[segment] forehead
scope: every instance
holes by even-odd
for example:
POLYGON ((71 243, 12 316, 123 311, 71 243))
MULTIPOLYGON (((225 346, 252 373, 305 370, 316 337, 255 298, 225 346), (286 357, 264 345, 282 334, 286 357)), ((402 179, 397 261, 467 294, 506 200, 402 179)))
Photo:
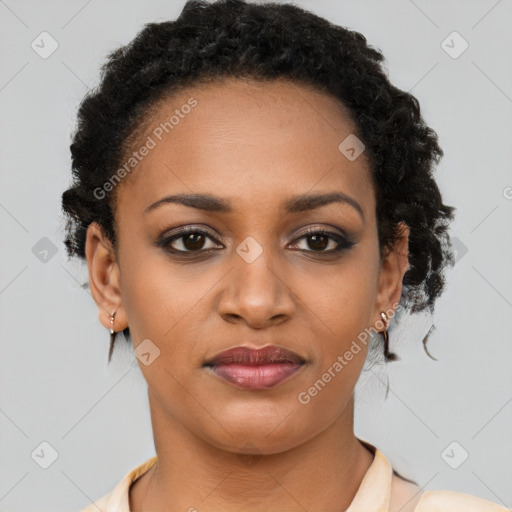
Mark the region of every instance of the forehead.
POLYGON ((186 88, 167 97, 153 107, 142 132, 132 150, 144 153, 128 177, 123 181, 120 194, 129 197, 131 202, 141 199, 146 203, 153 202, 166 193, 203 193, 214 192, 225 197, 276 199, 318 188, 339 190, 359 198, 361 202, 372 202, 373 192, 370 182, 368 161, 364 152, 353 161, 340 150, 340 144, 357 133, 355 124, 350 117, 348 109, 334 97, 311 86, 283 80, 263 81, 230 78, 208 84, 186 88), (144 145, 149 149, 141 151, 144 145))

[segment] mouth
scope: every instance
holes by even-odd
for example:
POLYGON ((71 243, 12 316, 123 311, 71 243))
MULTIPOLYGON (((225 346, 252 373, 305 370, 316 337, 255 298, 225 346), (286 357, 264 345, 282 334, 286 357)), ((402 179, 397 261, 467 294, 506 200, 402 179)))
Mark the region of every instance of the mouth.
POLYGON ((222 352, 202 365, 224 380, 238 387, 252 390, 269 389, 286 380, 299 371, 306 362, 304 358, 289 350, 275 346, 268 346, 258 349, 252 349, 244 346, 240 346, 222 352))

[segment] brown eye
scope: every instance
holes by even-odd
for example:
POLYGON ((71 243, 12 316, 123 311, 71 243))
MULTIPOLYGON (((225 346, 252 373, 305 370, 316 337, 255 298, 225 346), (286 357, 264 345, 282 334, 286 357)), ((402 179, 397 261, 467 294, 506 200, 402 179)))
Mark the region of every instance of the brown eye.
POLYGON ((195 250, 202 249, 205 241, 204 235, 197 233, 192 233, 181 237, 183 240, 182 245, 188 250, 194 251, 195 250))
POLYGON ((315 234, 313 235, 308 235, 308 244, 310 248, 317 249, 324 249, 328 246, 329 242, 329 237, 326 236, 322 234, 315 234))
POLYGON ((182 228, 170 236, 166 236, 156 242, 158 246, 166 248, 169 252, 180 253, 194 253, 209 252, 210 250, 219 248, 214 239, 210 234, 205 231, 199 229, 186 227, 188 228, 182 228), (208 242, 210 242, 210 246, 208 246, 208 242))
POLYGON ((297 241, 303 240, 306 242, 302 248, 298 247, 299 250, 303 250, 306 252, 316 252, 322 254, 330 254, 340 252, 345 249, 349 249, 356 244, 352 241, 340 234, 328 231, 316 229, 309 230, 295 241, 293 245, 298 246, 297 241))

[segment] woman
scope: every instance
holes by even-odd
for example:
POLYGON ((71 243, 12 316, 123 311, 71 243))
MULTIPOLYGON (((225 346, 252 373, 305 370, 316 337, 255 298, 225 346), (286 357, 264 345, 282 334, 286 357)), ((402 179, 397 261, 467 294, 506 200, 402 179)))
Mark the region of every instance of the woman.
POLYGON ((396 473, 382 452, 353 434, 354 388, 368 354, 368 332, 381 333, 384 359, 393 360, 386 329, 399 307, 416 313, 432 307, 444 288, 443 268, 453 261, 447 230, 455 208, 444 205, 431 171, 442 155, 435 132, 425 125, 415 98, 390 84, 381 67, 383 56, 358 33, 334 25, 293 5, 258 5, 232 0, 209 3, 188 1, 177 21, 148 24, 131 43, 112 53, 103 69, 101 85, 84 99, 78 113, 78 127, 71 146, 74 182, 63 195, 63 208, 68 218, 66 245, 70 254, 87 260, 91 293, 98 306, 100 322, 111 332, 109 359, 119 330, 132 345, 147 384, 156 456, 130 471, 110 493, 84 510, 121 511, 399 511, 505 511, 504 507, 470 495, 444 491, 425 491, 396 473))

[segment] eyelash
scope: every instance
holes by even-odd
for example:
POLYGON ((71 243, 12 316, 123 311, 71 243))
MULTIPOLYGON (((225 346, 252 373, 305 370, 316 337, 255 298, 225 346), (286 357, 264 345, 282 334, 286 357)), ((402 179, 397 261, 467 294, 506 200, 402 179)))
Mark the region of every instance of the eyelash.
MULTIPOLYGON (((156 245, 165 249, 172 254, 186 255, 210 253, 219 249, 200 249, 196 251, 184 250, 177 250, 170 247, 173 242, 191 234, 198 234, 206 237, 216 242, 215 238, 211 234, 205 230, 188 226, 188 227, 179 228, 176 232, 169 236, 165 236, 157 240, 156 245)), ((313 235, 319 235, 324 236, 338 243, 338 247, 327 251, 303 250, 307 253, 315 253, 326 256, 340 253, 353 247, 357 243, 340 234, 320 228, 308 228, 302 235, 295 239, 293 243, 313 235)))

